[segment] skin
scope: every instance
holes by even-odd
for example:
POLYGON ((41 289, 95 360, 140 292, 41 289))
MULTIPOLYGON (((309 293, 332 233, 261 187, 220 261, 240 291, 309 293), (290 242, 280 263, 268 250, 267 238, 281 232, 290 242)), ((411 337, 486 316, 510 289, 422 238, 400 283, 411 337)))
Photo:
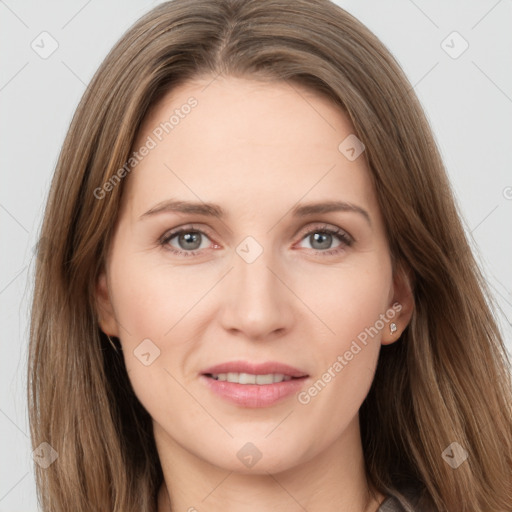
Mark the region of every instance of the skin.
POLYGON ((331 101, 297 85, 228 77, 205 77, 173 89, 147 114, 134 147, 139 148, 158 125, 194 95, 199 104, 140 162, 127 178, 121 207, 105 269, 97 282, 97 304, 102 331, 120 338, 129 377, 136 394, 153 419, 154 433, 165 481, 158 495, 158 512, 196 510, 248 512, 266 510, 301 511, 375 511, 385 496, 370 499, 365 477, 358 411, 372 384, 381 345, 395 342, 410 320, 412 305, 409 281, 393 272, 384 226, 364 154, 351 162, 338 149, 339 143, 355 131, 347 116, 331 101), (280 361, 300 369, 309 375, 304 390, 318 380, 365 328, 371 326, 397 301, 403 307, 393 320, 399 329, 392 335, 387 323, 307 405, 299 403, 295 394, 267 408, 247 408, 228 403, 203 385, 198 376, 209 366, 231 360, 280 361), (168 198, 218 203, 228 214, 225 218, 169 212, 139 217, 168 198), (296 204, 339 199, 367 210, 371 224, 359 213, 347 211, 293 218, 289 212, 296 204), (173 229, 191 224, 203 233, 198 256, 174 255, 168 248, 191 252, 190 245, 176 237, 162 246, 158 240, 173 229), (309 231, 325 227, 342 229, 355 240, 350 247, 333 234, 331 242, 316 242, 309 231), (264 250, 255 261, 249 264, 235 251, 246 236, 252 236, 264 250), (160 349, 160 356, 146 367, 133 352, 147 337, 160 349), (236 453, 250 441, 263 456, 253 467, 245 467, 236 453), (323 255, 329 249, 341 249, 337 254, 323 255))

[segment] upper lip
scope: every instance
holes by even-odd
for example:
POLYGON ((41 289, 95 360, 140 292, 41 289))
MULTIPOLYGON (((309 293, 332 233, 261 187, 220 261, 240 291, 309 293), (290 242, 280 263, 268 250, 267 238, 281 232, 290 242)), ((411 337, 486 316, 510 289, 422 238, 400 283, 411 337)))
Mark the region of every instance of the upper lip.
POLYGON ((206 369, 201 373, 206 374, 213 374, 217 375, 223 373, 245 373, 257 375, 276 374, 283 374, 283 375, 297 378, 300 377, 308 376, 307 373, 288 365, 277 362, 273 362, 255 363, 241 360, 239 361, 232 361, 219 364, 206 369))

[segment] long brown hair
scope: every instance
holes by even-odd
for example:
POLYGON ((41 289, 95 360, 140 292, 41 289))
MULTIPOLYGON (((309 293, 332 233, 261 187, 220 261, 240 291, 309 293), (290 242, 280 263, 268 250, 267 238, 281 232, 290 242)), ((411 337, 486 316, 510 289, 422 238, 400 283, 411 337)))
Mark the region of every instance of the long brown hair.
POLYGON ((108 249, 127 176, 99 199, 97 191, 126 164, 139 128, 150 107, 176 85, 201 76, 237 76, 302 85, 331 98, 350 119, 362 142, 384 220, 394 263, 410 272, 414 285, 415 313, 398 342, 382 347, 374 382, 359 414, 368 481, 383 493, 406 483, 418 485, 439 511, 510 511, 512 500, 512 391, 509 359, 491 307, 490 295, 467 242, 442 161, 424 113, 408 79, 383 44, 353 16, 327 0, 176 0, 159 5, 134 24, 113 48, 95 74, 77 109, 62 148, 51 186, 40 237, 43 248, 37 260, 29 349, 29 414, 33 448, 47 441, 59 456, 48 468, 35 466, 39 498, 44 512, 156 511, 156 494, 163 477, 152 433, 151 419, 133 393, 121 355, 112 349, 98 323, 94 289, 108 249), (445 462, 441 453, 455 441, 468 452, 468 459, 455 470, 445 462))

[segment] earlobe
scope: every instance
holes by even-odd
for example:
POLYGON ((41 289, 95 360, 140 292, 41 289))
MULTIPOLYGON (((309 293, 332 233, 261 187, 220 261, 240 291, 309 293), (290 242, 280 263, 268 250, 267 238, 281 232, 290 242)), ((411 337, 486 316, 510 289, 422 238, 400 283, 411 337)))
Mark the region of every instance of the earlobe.
POLYGON ((98 323, 102 331, 106 334, 112 336, 119 336, 117 324, 113 308, 110 297, 106 273, 103 271, 99 276, 96 284, 95 295, 95 301, 98 323))
POLYGON ((393 279, 393 297, 390 305, 388 311, 389 322, 383 330, 381 342, 384 345, 390 344, 398 340, 410 321, 414 308, 413 280, 410 272, 401 265, 397 270, 393 279))

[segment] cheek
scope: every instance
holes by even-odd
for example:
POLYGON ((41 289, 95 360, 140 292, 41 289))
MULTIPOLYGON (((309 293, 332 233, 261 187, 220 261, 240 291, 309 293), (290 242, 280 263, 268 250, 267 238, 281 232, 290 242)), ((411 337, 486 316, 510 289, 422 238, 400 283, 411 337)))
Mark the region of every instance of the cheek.
POLYGON ((115 304, 116 316, 122 327, 123 339, 130 342, 141 342, 141 338, 151 338, 156 342, 173 335, 181 327, 180 319, 194 314, 194 306, 205 292, 209 283, 208 276, 203 273, 193 270, 193 265, 186 268, 176 269, 163 261, 156 261, 143 252, 137 253, 131 248, 124 249, 120 247, 117 258, 112 266, 112 284, 115 294, 113 298, 115 304))
POLYGON ((162 409, 162 396, 168 406, 184 407, 183 401, 189 398, 177 382, 183 382, 183 363, 187 361, 194 346, 189 339, 198 337, 199 322, 194 319, 204 314, 199 300, 211 286, 212 277, 205 272, 194 271, 192 266, 178 271, 165 263, 156 262, 143 252, 137 253, 130 247, 119 246, 113 256, 111 270, 112 297, 119 326, 124 359, 128 374, 136 395, 153 417, 162 409))
POLYGON ((378 359, 382 331, 389 325, 381 319, 386 316, 392 280, 391 268, 386 261, 376 260, 372 263, 359 268, 337 269, 329 274, 310 276, 311 280, 321 287, 308 285, 309 290, 316 290, 314 294, 309 293, 311 308, 319 312, 319 316, 325 327, 322 335, 315 338, 315 366, 318 370, 310 386, 296 398, 304 411, 305 422, 313 421, 313 416, 330 417, 333 421, 326 425, 325 438, 329 438, 329 430, 333 437, 346 422, 356 414, 370 389, 378 359))
MULTIPOLYGON (((351 341, 367 328, 371 327, 387 309, 392 288, 392 279, 391 266, 386 258, 380 258, 375 254, 359 260, 352 265, 347 265, 342 267, 320 268, 315 272, 309 272, 298 278, 295 290, 299 290, 297 294, 304 299, 319 321, 318 325, 323 334, 316 339, 316 343, 325 348, 325 353, 333 353, 330 349, 341 350, 349 346, 351 341)), ((375 338, 380 340, 380 333, 375 338)))

